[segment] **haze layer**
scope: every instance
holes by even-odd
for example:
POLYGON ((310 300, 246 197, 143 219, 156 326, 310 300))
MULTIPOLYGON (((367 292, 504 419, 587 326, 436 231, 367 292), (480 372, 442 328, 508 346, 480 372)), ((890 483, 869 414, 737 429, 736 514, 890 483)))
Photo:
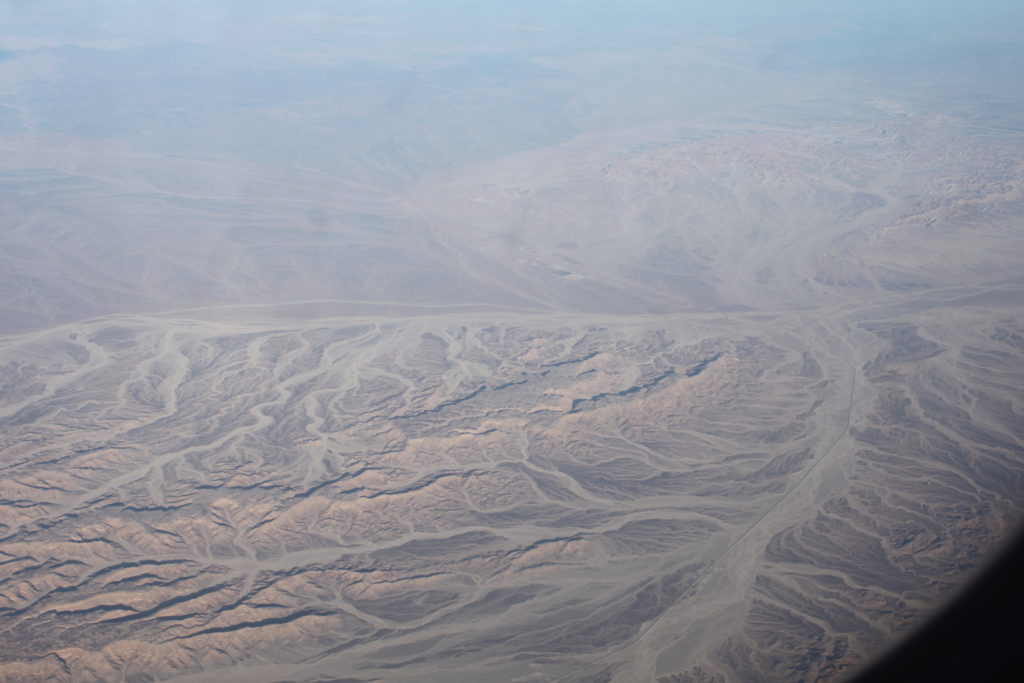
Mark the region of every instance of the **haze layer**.
POLYGON ((228 3, 137 8, 134 3, 3 8, 0 66, 0 679, 15 681, 599 681, 676 683, 837 679, 934 610, 1018 527, 1024 502, 1024 245, 1019 10, 992 2, 970 14, 923 15, 916 5, 823 14, 794 2, 771 24, 754 9, 647 5, 438 3, 428 11, 417 4, 228 3))

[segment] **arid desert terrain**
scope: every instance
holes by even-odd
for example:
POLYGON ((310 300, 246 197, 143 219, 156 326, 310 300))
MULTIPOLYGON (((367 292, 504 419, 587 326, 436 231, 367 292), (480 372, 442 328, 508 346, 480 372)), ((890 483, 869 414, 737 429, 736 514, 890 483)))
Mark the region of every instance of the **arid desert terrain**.
MULTIPOLYGON (((682 114, 643 89, 656 116, 627 119, 587 74, 602 54, 535 56, 536 74, 478 58, 398 67, 359 45, 388 69, 332 72, 352 95, 316 100, 329 54, 322 36, 289 51, 271 45, 260 73, 292 87, 271 104, 229 79, 197 82, 208 111, 133 89, 110 118, 45 105, 51 88, 73 102, 80 64, 109 75, 108 92, 127 93, 136 62, 153 78, 201 70, 202 39, 135 58, 130 45, 15 44, 0 64, 1 104, 12 113, 0 140, 0 681, 291 681, 704 683, 839 680, 936 610, 1015 532, 1024 512, 1024 181, 1019 120, 934 104, 926 89, 904 97, 854 88, 837 100, 794 99, 798 84, 750 103, 682 114), (389 90, 404 68, 418 85, 389 90)), ((747 83, 749 42, 686 50, 747 83)), ((702 80, 706 102, 733 102, 702 80)), ((608 76, 621 91, 630 81, 626 66, 608 76)), ((228 72, 244 45, 218 56, 228 72)))

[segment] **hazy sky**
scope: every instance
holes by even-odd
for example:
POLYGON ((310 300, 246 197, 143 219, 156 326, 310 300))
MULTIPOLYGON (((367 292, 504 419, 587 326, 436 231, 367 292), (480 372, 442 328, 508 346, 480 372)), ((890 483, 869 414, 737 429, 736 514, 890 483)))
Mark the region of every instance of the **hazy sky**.
POLYGON ((666 119, 688 120, 725 115, 752 115, 762 106, 829 110, 821 116, 853 116, 864 101, 892 100, 904 108, 947 112, 990 125, 1020 129, 1016 114, 1024 94, 1024 3, 1001 0, 981 2, 680 2, 669 0, 641 2, 339 1, 75 2, 5 2, 0 10, 0 132, 119 137, 150 149, 219 151, 265 158, 304 158, 335 145, 402 139, 444 151, 425 154, 442 165, 569 139, 579 133, 666 119))
POLYGON ((769 3, 750 0, 713 3, 666 0, 635 2, 584 0, 541 2, 533 0, 508 3, 485 0, 452 0, 375 2, 344 0, 253 1, 223 0, 212 2, 185 1, 139 3, 126 0, 33 2, 12 0, 0 6, 1 34, 8 45, 13 40, 150 40, 165 38, 235 45, 266 39, 299 39, 289 31, 302 25, 314 40, 332 31, 361 29, 365 37, 375 37, 384 42, 403 35, 421 40, 458 40, 466 42, 452 48, 494 40, 529 43, 533 34, 556 33, 569 49, 617 37, 628 41, 634 30, 667 35, 675 31, 693 29, 763 38, 807 36, 807 31, 854 32, 879 39, 996 40, 1020 42, 1024 5, 1013 0, 959 2, 952 0, 900 0, 881 2, 828 2, 787 0, 769 3))

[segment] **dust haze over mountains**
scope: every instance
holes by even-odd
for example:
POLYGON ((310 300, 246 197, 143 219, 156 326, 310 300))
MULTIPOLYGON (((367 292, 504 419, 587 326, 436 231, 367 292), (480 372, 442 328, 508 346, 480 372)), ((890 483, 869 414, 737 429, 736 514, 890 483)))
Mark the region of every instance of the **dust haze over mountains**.
POLYGON ((594 681, 679 683, 839 680, 942 604, 1019 527, 1024 499, 1024 198, 1022 9, 1015 3, 820 3, 532 2, 9 2, 0 11, 0 678, 5 681, 594 681))

